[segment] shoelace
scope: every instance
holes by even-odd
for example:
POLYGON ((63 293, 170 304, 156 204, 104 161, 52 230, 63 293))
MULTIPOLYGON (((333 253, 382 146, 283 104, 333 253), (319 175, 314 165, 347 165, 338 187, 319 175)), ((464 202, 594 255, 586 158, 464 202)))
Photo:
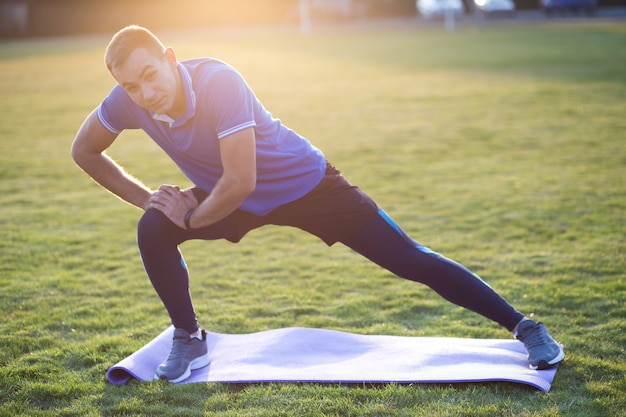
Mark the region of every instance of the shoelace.
POLYGON ((168 357, 168 361, 172 359, 176 359, 180 358, 184 356, 185 350, 186 341, 184 337, 174 337, 173 342, 172 349, 169 356, 168 357))

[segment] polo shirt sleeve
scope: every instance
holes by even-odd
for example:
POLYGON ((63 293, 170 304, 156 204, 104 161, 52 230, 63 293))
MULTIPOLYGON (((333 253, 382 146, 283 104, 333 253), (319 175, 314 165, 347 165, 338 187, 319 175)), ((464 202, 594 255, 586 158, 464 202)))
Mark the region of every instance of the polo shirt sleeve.
POLYGON ((103 101, 97 109, 97 114, 100 121, 106 129, 115 134, 119 134, 125 129, 134 129, 139 128, 136 115, 138 106, 133 102, 123 88, 117 84, 103 101))
POLYGON ((229 70, 223 70, 214 74, 209 81, 208 110, 211 116, 218 139, 222 139, 244 129, 256 126, 254 111, 254 105, 256 99, 251 89, 243 79, 237 72, 229 70))

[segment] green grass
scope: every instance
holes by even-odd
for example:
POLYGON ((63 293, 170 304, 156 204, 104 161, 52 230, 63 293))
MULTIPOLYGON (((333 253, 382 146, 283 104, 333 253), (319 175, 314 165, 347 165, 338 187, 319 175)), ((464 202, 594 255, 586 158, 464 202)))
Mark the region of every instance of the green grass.
MULTIPOLYGON (((626 413, 626 280, 625 222, 626 196, 626 27, 620 23, 578 22, 459 27, 453 35, 436 29, 325 32, 304 38, 293 34, 174 34, 163 36, 182 59, 212 54, 238 66, 269 109, 287 124, 312 139, 351 181, 373 196, 414 238, 475 270, 520 310, 543 321, 566 347, 567 359, 559 368, 550 394, 523 386, 503 383, 453 385, 221 384, 174 386, 156 382, 112 386, 106 382, 106 369, 147 343, 170 323, 143 270, 135 244, 135 224, 141 213, 101 190, 74 165, 69 155, 70 142, 85 116, 114 85, 101 60, 107 37, 7 42, 0 44, 0 395, 0 416, 146 415, 177 416, 618 416, 626 413)), ((253 232, 237 246, 223 242, 189 242, 182 246, 192 274, 192 290, 203 326, 214 332, 241 333, 291 326, 321 327, 368 334, 508 338, 509 333, 479 316, 449 304, 424 287, 395 278, 338 245, 330 249, 312 237, 294 230, 268 227, 253 232)), ((188 185, 169 160, 140 132, 125 132, 109 153, 153 188, 164 182, 188 185)))

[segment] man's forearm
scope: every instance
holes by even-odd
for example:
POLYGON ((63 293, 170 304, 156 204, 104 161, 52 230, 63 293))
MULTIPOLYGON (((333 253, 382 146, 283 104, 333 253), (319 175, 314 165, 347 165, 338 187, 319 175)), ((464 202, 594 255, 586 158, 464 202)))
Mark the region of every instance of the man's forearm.
POLYGON ((217 184, 215 188, 207 198, 203 200, 195 210, 193 216, 190 220, 190 226, 193 228, 204 227, 217 222, 221 220, 238 208, 245 199, 254 189, 247 186, 243 186, 236 182, 232 182, 223 178, 217 184))
POLYGON ((123 200, 141 209, 145 209, 152 193, 152 191, 138 180, 127 173, 120 165, 103 153, 99 154, 81 155, 75 157, 76 163, 96 182, 123 200))

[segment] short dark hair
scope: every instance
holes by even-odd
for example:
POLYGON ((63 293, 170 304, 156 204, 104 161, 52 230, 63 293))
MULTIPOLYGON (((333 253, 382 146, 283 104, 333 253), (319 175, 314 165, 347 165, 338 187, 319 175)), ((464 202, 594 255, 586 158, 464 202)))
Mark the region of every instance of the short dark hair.
POLYGON ((137 25, 130 25, 117 32, 112 38, 106 49, 104 59, 106 65, 110 72, 116 66, 123 64, 132 52, 139 48, 143 48, 158 56, 162 55, 166 49, 160 41, 152 32, 145 28, 137 25))

